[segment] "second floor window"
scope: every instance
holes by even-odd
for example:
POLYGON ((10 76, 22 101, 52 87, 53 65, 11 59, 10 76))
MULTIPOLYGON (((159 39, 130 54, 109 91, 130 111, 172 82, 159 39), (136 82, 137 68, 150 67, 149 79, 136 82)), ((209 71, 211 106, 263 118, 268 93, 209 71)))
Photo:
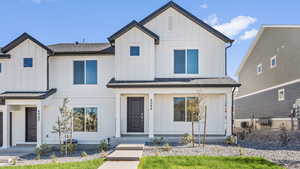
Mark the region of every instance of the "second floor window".
POLYGON ((270 60, 270 66, 271 68, 275 68, 277 65, 277 61, 276 56, 273 56, 270 60))
POLYGON ((177 74, 197 74, 199 73, 198 68, 198 59, 199 51, 196 49, 189 49, 185 50, 174 50, 174 73, 177 74))
POLYGON ((73 70, 74 68, 74 78, 73 83, 76 84, 97 84, 97 61, 95 60, 89 60, 85 61, 74 61, 73 70))
POLYGON ((2 73, 2 63, 0 63, 0 73, 2 73))
POLYGON ((262 64, 258 64, 257 67, 257 73, 258 75, 262 73, 263 71, 262 64))
POLYGON ((131 46, 130 49, 130 56, 140 56, 140 47, 138 46, 131 46))
POLYGON ((23 61, 23 67, 33 67, 33 59, 31 58, 24 58, 23 61))

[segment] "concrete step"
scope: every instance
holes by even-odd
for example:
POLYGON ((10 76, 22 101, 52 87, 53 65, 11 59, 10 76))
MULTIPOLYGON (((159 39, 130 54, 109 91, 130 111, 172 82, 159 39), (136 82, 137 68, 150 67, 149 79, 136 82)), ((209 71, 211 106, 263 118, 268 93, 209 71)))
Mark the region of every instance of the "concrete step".
POLYGON ((108 155, 106 159, 109 161, 139 161, 142 156, 143 150, 117 150, 115 151, 109 155, 108 155))
POLYGON ((119 144, 116 148, 116 150, 143 150, 144 148, 144 144, 119 144))
POLYGON ((13 159, 17 160, 20 158, 17 156, 0 156, 0 163, 10 163, 13 159))

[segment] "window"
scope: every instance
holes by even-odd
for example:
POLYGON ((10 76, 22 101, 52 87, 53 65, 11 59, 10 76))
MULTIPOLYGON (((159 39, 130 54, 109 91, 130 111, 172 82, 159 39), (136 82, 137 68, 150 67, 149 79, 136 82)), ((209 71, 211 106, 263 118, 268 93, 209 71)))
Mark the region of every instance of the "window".
POLYGON ((263 72, 262 65, 263 64, 258 64, 257 67, 257 74, 261 74, 263 72))
POLYGON ((131 46, 130 49, 130 56, 140 56, 140 47, 138 46, 131 46))
POLYGON ((278 101, 284 101, 285 99, 285 90, 283 89, 279 89, 278 92, 278 101))
POLYGON ((73 83, 76 84, 97 84, 97 61, 95 60, 88 60, 86 61, 74 61, 74 66, 73 64, 74 72, 74 78, 73 83))
POLYGON ((197 121, 198 119, 199 108, 198 103, 198 99, 195 97, 174 97, 174 121, 180 121, 184 122, 188 121, 192 121, 192 116, 194 113, 194 120, 197 121))
POLYGON ((0 73, 2 73, 2 63, 0 63, 0 73))
POLYGON ((73 128, 74 132, 97 132, 97 108, 92 107, 90 108, 73 108, 73 128))
POLYGON ((174 50, 174 73, 177 74, 197 74, 199 73, 198 68, 198 57, 199 53, 197 49, 190 49, 186 50, 174 50))
POLYGON ((33 59, 31 58, 24 58, 23 61, 23 67, 33 67, 33 59))
POLYGON ((272 56, 274 57, 271 57, 270 62, 270 67, 273 68, 277 66, 277 61, 276 56, 272 56))

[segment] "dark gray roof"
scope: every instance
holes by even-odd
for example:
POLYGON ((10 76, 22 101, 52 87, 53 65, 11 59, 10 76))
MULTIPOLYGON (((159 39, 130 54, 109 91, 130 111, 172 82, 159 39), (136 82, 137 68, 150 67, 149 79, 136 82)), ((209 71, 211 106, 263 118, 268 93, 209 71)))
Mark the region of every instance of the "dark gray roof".
POLYGON ((156 87, 160 88, 165 87, 238 87, 241 85, 240 84, 236 82, 236 81, 229 77, 222 77, 220 78, 156 78, 152 81, 123 81, 115 80, 114 78, 110 80, 110 81, 107 85, 107 87, 112 88, 139 88, 156 87))
POLYGON ((49 89, 51 90, 43 91, 7 91, 0 94, 0 99, 45 99, 50 96, 56 93, 57 89, 49 89))
POLYGON ((153 38, 155 40, 155 44, 159 44, 159 36, 157 35, 153 32, 147 28, 145 27, 141 24, 134 20, 127 25, 122 28, 114 34, 107 39, 112 43, 113 43, 115 39, 116 39, 122 35, 127 32, 134 27, 136 27, 142 31, 146 34, 153 38))
POLYGON ((28 34, 27 33, 23 33, 23 34, 19 36, 19 37, 12 41, 8 44, 2 48, 1 47, 1 52, 4 53, 6 53, 17 46, 24 41, 28 39, 32 40, 34 42, 41 47, 48 51, 48 53, 52 53, 52 50, 50 49, 46 46, 28 34))
POLYGON ((114 54, 114 47, 111 46, 110 43, 58 43, 60 44, 55 44, 47 46, 54 51, 54 55, 63 54, 114 54))
POLYGON ((174 2, 172 0, 165 5, 160 8, 149 15, 142 20, 141 19, 140 24, 144 25, 150 21, 154 18, 159 15, 166 10, 171 7, 191 20, 205 29, 209 32, 213 34, 224 41, 228 43, 228 42, 231 43, 234 41, 215 29, 192 14, 174 2))
POLYGON ((9 59, 10 57, 10 55, 9 54, 5 54, 1 52, 1 47, 0 50, 0 59, 9 59))

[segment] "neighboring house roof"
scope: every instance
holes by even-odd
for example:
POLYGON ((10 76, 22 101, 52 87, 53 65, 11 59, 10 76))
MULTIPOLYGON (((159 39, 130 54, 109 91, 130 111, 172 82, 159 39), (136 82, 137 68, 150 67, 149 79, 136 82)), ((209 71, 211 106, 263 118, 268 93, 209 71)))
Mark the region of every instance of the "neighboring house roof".
POLYGON ((113 43, 115 40, 116 39, 123 35, 123 34, 127 32, 133 28, 135 27, 137 28, 154 39, 155 40, 155 44, 159 44, 159 36, 157 35, 153 32, 147 28, 145 27, 141 24, 134 20, 135 21, 133 21, 127 25, 122 28, 114 34, 108 38, 109 42, 113 43))
POLYGON ((259 31, 256 36, 256 37, 252 43, 246 54, 242 60, 241 63, 238 68, 235 74, 237 77, 239 74, 249 57, 252 53, 255 47, 263 34, 263 33, 266 28, 270 29, 277 28, 300 28, 300 25, 262 25, 259 31))
POLYGON ((166 87, 238 87, 241 85, 240 84, 236 82, 236 81, 229 77, 223 77, 219 78, 156 78, 152 81, 123 81, 115 80, 114 78, 110 80, 110 81, 107 85, 108 88, 138 88, 157 87, 161 88, 166 87))
POLYGON ((2 48, 1 47, 1 51, 2 53, 6 53, 8 52, 20 44, 24 41, 28 39, 32 40, 34 42, 38 45, 46 50, 47 50, 48 53, 52 53, 52 50, 50 49, 46 46, 28 34, 26 33, 24 33, 17 38, 2 48))
POLYGON ((226 36, 209 25, 198 18, 174 2, 172 1, 170 1, 170 2, 163 6, 146 17, 142 20, 141 19, 140 24, 144 25, 168 9, 172 7, 174 9, 188 18, 192 21, 194 22, 205 29, 206 30, 222 40, 227 43, 231 43, 235 41, 231 39, 226 36))
POLYGON ((58 43, 60 44, 55 44, 47 46, 54 52, 53 55, 59 55, 78 54, 114 54, 114 47, 111 46, 110 43, 58 43))
POLYGON ((57 89, 49 89, 51 90, 43 91, 7 91, 0 94, 0 99, 45 99, 54 94, 55 92, 56 94, 57 89))

